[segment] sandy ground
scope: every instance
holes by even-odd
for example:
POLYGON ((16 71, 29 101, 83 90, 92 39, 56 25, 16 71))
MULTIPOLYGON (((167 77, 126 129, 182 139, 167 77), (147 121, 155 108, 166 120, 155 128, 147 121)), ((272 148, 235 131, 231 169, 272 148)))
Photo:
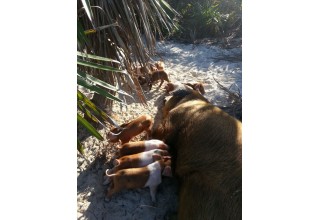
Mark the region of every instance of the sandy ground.
MULTIPOLYGON (((105 199, 106 186, 103 185, 103 174, 107 168, 112 168, 112 162, 117 144, 110 144, 107 140, 100 141, 93 137, 87 135, 82 129, 78 129, 78 136, 82 139, 82 143, 85 148, 85 157, 77 154, 77 203, 78 219, 97 219, 116 220, 137 219, 141 220, 162 219, 169 219, 176 211, 178 206, 177 197, 178 192, 175 178, 164 177, 162 184, 158 187, 156 204, 152 204, 150 195, 149 188, 138 189, 134 190, 125 190, 115 195, 110 199, 105 199)), ((219 87, 217 83, 214 79, 218 80, 222 85, 233 91, 242 93, 242 73, 241 48, 223 49, 218 46, 208 43, 204 43, 195 45, 189 44, 184 44, 169 41, 157 43, 157 56, 154 57, 154 61, 162 60, 165 64, 165 70, 168 74, 171 81, 190 82, 203 82, 206 93, 204 96, 212 103, 219 106, 226 106, 230 105, 230 99, 227 93, 219 87)), ((128 106, 123 106, 116 104, 113 106, 112 113, 113 118, 120 124, 130 120, 143 114, 155 115, 157 111, 157 107, 164 94, 164 85, 158 90, 158 84, 153 86, 151 91, 145 94, 148 102, 148 106, 132 102, 131 98, 127 98, 128 106)), ((106 134, 108 130, 101 128, 100 133, 106 140, 106 134)), ((134 137, 133 141, 144 139, 144 134, 134 137)))

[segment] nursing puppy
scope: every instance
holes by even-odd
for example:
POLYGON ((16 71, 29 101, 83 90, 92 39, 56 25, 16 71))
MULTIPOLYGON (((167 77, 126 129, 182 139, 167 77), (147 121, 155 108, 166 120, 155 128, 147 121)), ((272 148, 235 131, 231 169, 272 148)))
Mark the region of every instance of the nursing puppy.
POLYGON ((154 154, 153 157, 155 161, 147 166, 146 167, 136 168, 123 169, 113 174, 108 174, 108 171, 106 171, 107 180, 106 182, 110 184, 107 195, 108 198, 124 189, 134 189, 148 187, 150 188, 150 193, 152 202, 156 202, 156 191, 158 186, 162 181, 162 173, 165 167, 167 167, 169 161, 165 161, 160 155, 154 154))
POLYGON ((242 128, 241 122, 209 103, 201 94, 186 86, 184 86, 172 91, 172 97, 166 101, 160 111, 162 111, 161 123, 157 127, 153 128, 152 137, 163 141, 170 146, 170 152, 172 156, 172 172, 178 177, 180 184, 178 218, 180 220, 205 220, 209 219, 222 220, 238 220, 242 218, 242 128))
POLYGON ((112 128, 107 135, 108 140, 113 143, 117 142, 120 140, 122 144, 125 143, 129 142, 132 138, 141 133, 145 130, 149 136, 150 134, 153 121, 150 115, 143 115, 139 117, 127 123, 120 125, 120 129, 118 128, 112 128))
POLYGON ((168 151, 159 149, 154 149, 152 150, 151 150, 135 154, 129 155, 124 156, 118 159, 115 159, 113 162, 114 167, 112 169, 108 170, 108 174, 111 174, 116 172, 122 169, 143 167, 148 165, 154 162, 153 154, 157 154, 161 156, 167 156, 169 155, 168 151))
POLYGON ((119 149, 118 154, 119 157, 122 157, 126 155, 130 155, 139 153, 156 149, 168 150, 168 145, 166 145, 163 141, 159 140, 151 139, 152 140, 139 141, 126 143, 122 145, 119 147, 117 148, 119 149))

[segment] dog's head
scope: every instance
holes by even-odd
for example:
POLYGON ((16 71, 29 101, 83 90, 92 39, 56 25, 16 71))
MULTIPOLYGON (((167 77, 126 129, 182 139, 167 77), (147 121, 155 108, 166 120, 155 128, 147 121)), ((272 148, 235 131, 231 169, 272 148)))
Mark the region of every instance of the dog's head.
POLYGON ((205 98, 197 91, 187 86, 176 86, 178 87, 174 87, 174 90, 170 92, 169 91, 170 96, 165 97, 164 101, 163 110, 163 114, 165 115, 172 109, 179 105, 192 100, 197 100, 201 101, 210 102, 205 98))

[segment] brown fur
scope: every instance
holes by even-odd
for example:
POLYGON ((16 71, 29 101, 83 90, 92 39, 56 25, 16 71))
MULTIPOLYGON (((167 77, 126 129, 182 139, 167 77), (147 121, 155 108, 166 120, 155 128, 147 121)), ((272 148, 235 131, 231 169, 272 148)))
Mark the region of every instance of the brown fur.
POLYGON ((151 75, 150 79, 151 79, 149 83, 149 90, 151 90, 153 84, 154 84, 159 80, 161 80, 159 87, 160 88, 164 81, 164 80, 168 82, 170 82, 168 78, 168 74, 165 71, 161 70, 159 71, 155 71, 151 73, 151 75))
MULTIPOLYGON (((152 72, 160 70, 160 69, 157 68, 158 65, 156 64, 149 63, 145 66, 140 66, 136 67, 135 71, 135 75, 137 76, 141 76, 149 74, 152 72)), ((162 68, 161 70, 163 70, 162 68)))
MULTIPOLYGON (((130 155, 139 153, 144 152, 146 148, 145 147, 145 141, 137 141, 135 142, 131 142, 123 144, 119 149, 119 157, 125 156, 126 155, 130 155)), ((160 144, 157 148, 158 149, 168 150, 168 146, 167 145, 163 143, 164 144, 160 144)))
POLYGON ((165 103, 162 109, 162 123, 152 131, 152 138, 162 139, 172 150, 172 163, 173 173, 177 176, 180 181, 178 220, 205 220, 209 219, 222 220, 228 219, 233 220, 238 220, 242 218, 242 123, 218 108, 212 105, 200 94, 190 88, 185 87, 184 89, 173 92, 173 96, 165 103))
POLYGON ((160 70, 158 69, 156 64, 150 64, 150 68, 152 72, 155 71, 160 70))
POLYGON ((149 171, 147 167, 144 167, 140 168, 134 168, 124 169, 117 172, 115 174, 111 174, 109 178, 110 178, 110 186, 109 186, 107 195, 109 198, 114 194, 119 192, 124 189, 132 189, 143 188, 149 177, 149 171))
POLYGON ((164 70, 164 62, 160 61, 159 61, 155 63, 155 65, 158 71, 159 70, 164 70))
POLYGON ((168 83, 165 85, 165 89, 168 94, 169 92, 174 90, 174 84, 172 83, 168 83))
POLYGON ((152 126, 153 121, 151 117, 148 115, 143 115, 127 123, 125 123, 120 126, 123 129, 113 128, 111 129, 107 136, 109 140, 109 141, 114 143, 119 141, 120 139, 122 144, 125 143, 129 142, 132 138, 146 130, 149 136, 150 134, 150 129, 152 126))
MULTIPOLYGON (((110 184, 107 195, 109 198, 114 194, 119 192, 124 189, 132 189, 143 188, 149 179, 150 173, 149 169, 146 167, 143 167, 139 168, 134 168, 124 169, 119 171, 114 174, 109 175, 107 173, 108 181, 110 184)), ((163 158, 159 155, 154 154, 153 157, 155 161, 160 163, 161 171, 165 168, 166 165, 163 158)), ((155 201, 155 195, 158 184, 153 183, 148 187, 150 188, 150 192, 153 202, 155 201)))
POLYGON ((184 89, 185 86, 188 86, 192 88, 192 89, 197 91, 203 95, 205 94, 205 91, 202 83, 199 82, 195 83, 182 83, 178 82, 172 83, 170 82, 166 84, 165 88, 167 93, 171 93, 169 92, 174 91, 180 89, 184 89))
MULTIPOLYGON (((111 174, 123 169, 131 168, 135 168, 147 166, 147 165, 151 163, 145 163, 149 161, 148 160, 142 161, 142 154, 146 153, 144 152, 139 153, 130 155, 128 155, 124 156, 119 159, 115 159, 114 162, 114 166, 110 171, 109 169, 109 174, 111 174)), ((160 155, 161 156, 167 156, 169 155, 168 151, 159 149, 155 149, 157 150, 153 153, 160 155)), ((154 159, 153 161, 151 160, 150 162, 154 162, 154 159)))
POLYGON ((167 93, 169 93, 176 90, 180 89, 184 89, 185 85, 179 82, 172 83, 170 82, 166 84, 165 89, 167 93))
POLYGON ((170 82, 168 75, 165 71, 161 70, 159 71, 155 71, 148 75, 150 76, 146 77, 148 78, 141 76, 138 77, 138 82, 139 80, 140 85, 143 85, 147 83, 148 81, 148 85, 150 91, 153 85, 159 80, 161 80, 159 87, 159 89, 162 85, 164 81, 170 82))
POLYGON ((205 91, 202 83, 198 82, 196 83, 185 83, 185 85, 189 86, 195 90, 199 92, 203 95, 205 94, 205 91))
POLYGON ((149 74, 150 73, 150 69, 146 66, 139 66, 141 67, 137 67, 136 70, 136 75, 139 75, 137 76, 142 75, 149 74))

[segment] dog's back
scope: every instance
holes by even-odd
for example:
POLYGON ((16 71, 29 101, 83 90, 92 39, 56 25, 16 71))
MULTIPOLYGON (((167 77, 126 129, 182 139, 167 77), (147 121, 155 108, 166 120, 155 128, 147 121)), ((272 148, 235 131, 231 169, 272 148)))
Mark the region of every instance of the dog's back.
POLYGON ((160 138, 172 148, 173 159, 172 164, 174 172, 181 182, 179 200, 179 205, 178 216, 180 220, 192 219, 230 219, 235 220, 241 219, 242 197, 242 126, 240 122, 218 108, 213 106, 201 95, 197 92, 186 88, 186 89, 173 92, 173 97, 166 102, 163 109, 163 120, 160 126, 153 131, 153 138, 160 138))

